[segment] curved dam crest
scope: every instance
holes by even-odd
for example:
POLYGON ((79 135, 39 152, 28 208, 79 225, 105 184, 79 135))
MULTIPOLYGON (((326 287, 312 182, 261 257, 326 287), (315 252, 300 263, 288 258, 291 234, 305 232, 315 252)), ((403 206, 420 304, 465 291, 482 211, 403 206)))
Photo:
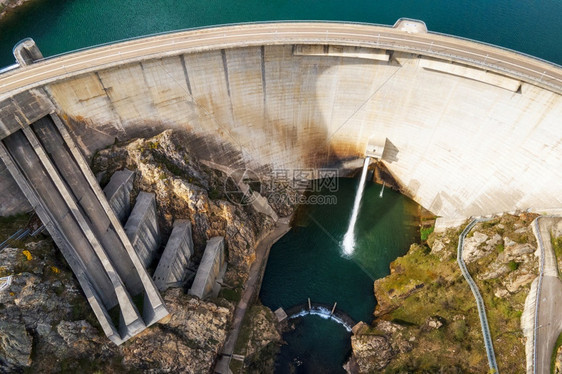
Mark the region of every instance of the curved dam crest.
MULTIPOLYGON (((190 140, 187 146, 201 158, 233 167, 244 166, 257 170, 337 167, 344 173, 359 167, 370 139, 385 139, 384 165, 412 199, 441 218, 438 226, 453 225, 469 217, 516 210, 551 212, 562 210, 562 145, 559 127, 562 116, 562 98, 554 83, 562 73, 559 67, 493 47, 443 36, 375 26, 372 25, 305 24, 251 25, 209 29, 153 37, 61 56, 0 75, 2 134, 38 119, 29 113, 36 111, 38 117, 54 110, 63 118, 86 156, 118 140, 150 135, 169 128, 184 130, 190 140), (517 60, 524 66, 520 72, 502 72, 499 63, 488 71, 480 60, 471 64, 469 57, 449 57, 442 51, 377 44, 375 35, 386 32, 417 44, 426 37, 453 48, 454 43, 480 50, 484 60, 493 51, 511 67, 517 60), (291 33, 254 37, 256 26, 262 30, 285 25, 295 28, 291 33), (142 55, 142 48, 133 43, 156 44, 163 37, 171 44, 164 50, 142 55), (32 83, 33 73, 17 79, 23 68, 51 77, 32 83), (315 28, 338 30, 340 34, 325 32, 325 41, 309 33, 315 28), (216 34, 219 42, 196 45, 197 37, 216 34), (79 68, 80 58, 86 59, 90 52, 93 67, 79 68), (104 63, 105 58, 114 58, 123 52, 121 61, 104 63), (193 40, 190 48, 182 44, 190 34, 193 40), (349 27, 350 33, 344 36, 341 27, 349 27), (47 70, 58 63, 61 70, 47 70), (110 57, 101 53, 114 48, 110 57), (548 74, 539 74, 542 69, 550 69, 548 74), (172 45, 178 36, 177 50, 172 45)), ((6 171, 1 169, 0 192, 11 197, 0 200, 0 215, 13 214, 29 207, 6 171)))

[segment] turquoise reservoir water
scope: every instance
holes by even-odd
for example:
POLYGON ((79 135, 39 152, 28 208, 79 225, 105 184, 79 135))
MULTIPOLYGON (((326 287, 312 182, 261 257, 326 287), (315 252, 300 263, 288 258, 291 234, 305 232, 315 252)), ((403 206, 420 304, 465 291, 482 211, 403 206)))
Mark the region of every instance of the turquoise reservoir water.
MULTIPOLYGON (((375 304, 373 281, 389 274, 389 263, 397 257, 406 253, 410 244, 416 241, 418 234, 416 213, 418 208, 411 200, 391 190, 385 190, 383 198, 379 198, 380 186, 368 181, 366 185, 355 230, 356 250, 351 256, 344 256, 341 246, 341 242, 346 231, 359 179, 346 179, 342 178, 336 196, 338 205, 322 205, 310 206, 301 213, 300 225, 295 227, 272 247, 261 290, 260 297, 263 304, 275 310, 279 307, 286 309, 306 304, 309 296, 312 302, 332 305, 337 301, 337 308, 356 321, 371 322, 375 304)), ((278 365, 279 373, 289 372, 289 364, 304 372, 339 372, 350 350, 349 332, 341 325, 317 316, 306 316, 298 319, 298 328, 283 337, 289 344, 282 347, 278 365), (311 370, 321 363, 322 371, 311 370)), ((333 194, 326 191, 321 194, 333 194)))
POLYGON ((12 64, 14 60, 11 51, 15 43, 26 37, 33 37, 46 56, 107 42, 154 33, 203 26, 240 22, 279 20, 332 20, 377 23, 391 25, 401 16, 424 20, 430 30, 474 39, 514 49, 557 63, 562 65, 562 46, 559 39, 562 34, 562 0, 525 1, 501 0, 349 0, 344 2, 337 0, 246 0, 242 1, 222 0, 166 0, 158 1, 136 0, 36 0, 14 12, 0 23, 0 66, 12 64))

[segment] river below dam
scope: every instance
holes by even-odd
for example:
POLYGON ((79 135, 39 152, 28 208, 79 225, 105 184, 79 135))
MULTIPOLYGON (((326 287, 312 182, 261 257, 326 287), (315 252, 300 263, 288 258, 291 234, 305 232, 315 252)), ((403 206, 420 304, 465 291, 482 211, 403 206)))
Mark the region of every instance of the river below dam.
MULTIPOLYGON (((292 229, 272 247, 262 285, 260 296, 262 303, 273 310, 282 307, 286 310, 302 305, 305 310, 308 297, 314 303, 332 305, 337 301, 337 310, 344 313, 356 322, 360 321, 371 322, 376 301, 373 290, 373 281, 389 274, 389 264, 397 257, 406 253, 410 245, 418 240, 418 206, 403 195, 386 188, 382 198, 378 197, 382 186, 370 182, 366 184, 355 229, 355 251, 350 255, 345 255, 341 244, 347 228, 359 179, 340 178, 338 192, 321 191, 316 193, 335 195, 337 201, 336 205, 309 205, 300 209, 292 229)), ((342 366, 350 353, 350 333, 343 324, 320 315, 306 315, 290 321, 296 325, 295 330, 286 333, 283 338, 288 344, 283 346, 278 357, 277 373, 310 373, 314 372, 331 373, 343 372, 342 366)))

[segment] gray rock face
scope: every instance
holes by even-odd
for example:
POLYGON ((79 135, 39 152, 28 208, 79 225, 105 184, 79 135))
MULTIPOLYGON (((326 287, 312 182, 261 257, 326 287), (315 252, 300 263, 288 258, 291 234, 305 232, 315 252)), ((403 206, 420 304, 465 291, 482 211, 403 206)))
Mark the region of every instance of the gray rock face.
POLYGON ((536 249, 528 243, 522 244, 513 243, 513 244, 506 247, 504 251, 498 257, 498 261, 506 263, 512 261, 523 261, 523 256, 528 255, 534 253, 536 249))
POLYGON ((488 239, 488 236, 482 233, 478 232, 474 232, 473 236, 466 239, 464 243, 465 243, 463 251, 463 258, 466 263, 470 263, 475 261, 484 256, 485 252, 478 247, 482 244, 488 239))
POLYGON ((135 171, 134 191, 143 191, 156 193, 158 220, 164 238, 170 233, 174 221, 180 219, 189 219, 192 225, 192 234, 194 246, 194 252, 191 260, 196 264, 200 261, 207 239, 216 236, 223 236, 228 253, 228 268, 224 281, 229 284, 240 284, 247 278, 250 265, 255 259, 254 248, 261 232, 265 231, 272 227, 274 221, 265 215, 257 213, 250 207, 236 205, 226 200, 224 193, 227 181, 227 176, 218 171, 211 170, 200 163, 186 148, 187 141, 181 133, 169 130, 148 139, 138 139, 122 146, 115 146, 98 152, 93 160, 94 170, 105 170, 109 173, 127 167, 135 171))
POLYGON ((384 369, 389 363, 393 356, 392 348, 386 337, 382 336, 368 335, 358 335, 351 338, 355 364, 357 365, 359 373, 369 373, 384 369))
POLYGON ((0 371, 5 373, 17 371, 29 366, 31 362, 32 339, 21 322, 0 321, 0 371))

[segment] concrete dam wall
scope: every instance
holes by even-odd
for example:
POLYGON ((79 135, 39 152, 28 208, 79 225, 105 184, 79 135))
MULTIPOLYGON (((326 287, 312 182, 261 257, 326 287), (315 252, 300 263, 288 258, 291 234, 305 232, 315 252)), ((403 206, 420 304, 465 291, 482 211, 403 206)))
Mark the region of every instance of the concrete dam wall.
MULTIPOLYGON (((191 48, 170 46, 167 51, 148 53, 114 62, 93 63, 70 74, 71 61, 60 74, 36 83, 0 92, 0 100, 12 100, 26 88, 42 89, 87 156, 119 139, 149 135, 171 128, 186 131, 191 139, 185 146, 194 151, 203 159, 232 167, 245 166, 256 170, 337 167, 344 173, 360 165, 370 138, 387 139, 382 161, 410 197, 442 218, 442 225, 452 224, 471 216, 518 210, 542 212, 562 210, 562 86, 557 86, 552 74, 562 75, 562 68, 496 48, 416 30, 359 25, 360 34, 337 37, 329 34, 331 24, 318 24, 327 29, 325 40, 302 33, 289 36, 281 34, 253 41, 243 33, 257 25, 236 26, 231 33, 242 35, 237 42, 224 29, 214 29, 226 39, 191 48), (482 49, 481 60, 472 63, 432 47, 425 51, 411 47, 381 48, 381 43, 375 43, 377 33, 386 32, 407 39, 426 38, 441 43, 459 41, 463 50, 482 49), (500 69, 498 64, 483 70, 483 62, 494 52, 531 66, 535 60, 536 77, 500 69)), ((0 202, 0 213, 7 214, 23 208, 11 192, 10 202, 0 202)), ((0 187, 6 191, 18 188, 5 176, 0 187)), ((103 47, 114 56, 121 50, 117 46, 103 47)), ((85 51, 51 60, 79 58, 85 51)), ((9 74, 0 76, 0 87, 11 78, 9 74)), ((46 71, 48 60, 34 64, 46 71)), ((122 45, 123 54, 131 45, 127 42, 122 45)), ((146 44, 158 36, 138 41, 146 44)), ((179 36, 189 38, 189 31, 179 36)))

